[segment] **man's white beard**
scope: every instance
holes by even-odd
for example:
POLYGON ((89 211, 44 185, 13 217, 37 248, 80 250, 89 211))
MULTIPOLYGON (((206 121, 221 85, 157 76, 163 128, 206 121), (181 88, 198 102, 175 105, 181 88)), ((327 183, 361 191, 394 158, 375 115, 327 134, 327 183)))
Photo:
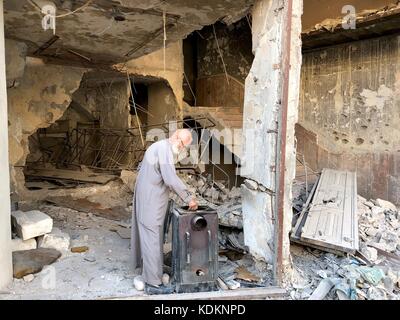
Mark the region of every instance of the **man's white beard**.
POLYGON ((180 154, 180 150, 179 150, 178 146, 174 145, 172 145, 172 150, 174 155, 178 156, 180 154))

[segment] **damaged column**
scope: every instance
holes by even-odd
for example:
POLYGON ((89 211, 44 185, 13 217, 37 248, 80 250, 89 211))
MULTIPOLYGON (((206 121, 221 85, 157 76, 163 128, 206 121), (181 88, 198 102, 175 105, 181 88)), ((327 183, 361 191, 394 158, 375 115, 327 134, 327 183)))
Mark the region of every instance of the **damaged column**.
POLYGON ((276 263, 277 249, 286 264, 289 259, 289 244, 288 235, 291 224, 291 184, 294 177, 295 167, 294 126, 297 120, 297 113, 301 60, 301 45, 300 41, 301 25, 302 1, 296 1, 292 6, 290 1, 266 0, 258 0, 255 5, 253 11, 253 50, 255 57, 252 68, 246 80, 246 87, 244 109, 244 117, 243 166, 241 174, 248 179, 242 187, 245 242, 254 256, 269 263, 276 263), (280 164, 278 154, 281 150, 282 140, 277 137, 282 132, 286 146, 282 151, 286 161, 284 173, 284 182, 283 186, 284 193, 283 218, 280 222, 283 237, 277 247, 278 217, 276 195, 279 178, 278 172, 280 164), (284 126, 280 126, 280 118, 287 129, 281 130, 284 126), (288 53, 285 66, 285 49, 288 53), (286 115, 282 118, 283 110, 287 110, 286 115), (292 43, 288 47, 288 40, 292 43))
POLYGON ((7 99, 5 62, 4 29, 3 4, 3 0, 0 0, 0 149, 0 182, 1 180, 0 189, 0 289, 6 286, 12 279, 12 265, 11 242, 11 236, 10 211, 11 207, 10 203, 9 172, 8 147, 7 99))

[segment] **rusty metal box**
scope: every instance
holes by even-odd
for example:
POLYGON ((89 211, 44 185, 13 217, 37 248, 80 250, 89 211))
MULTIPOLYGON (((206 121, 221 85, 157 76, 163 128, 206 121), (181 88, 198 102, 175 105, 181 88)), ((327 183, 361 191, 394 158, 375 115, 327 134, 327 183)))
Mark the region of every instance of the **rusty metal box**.
POLYGON ((206 207, 201 207, 196 211, 189 211, 187 207, 177 207, 173 204, 172 209, 172 260, 173 278, 176 288, 176 293, 183 293, 213 291, 217 290, 218 266, 218 216, 216 211, 206 207))

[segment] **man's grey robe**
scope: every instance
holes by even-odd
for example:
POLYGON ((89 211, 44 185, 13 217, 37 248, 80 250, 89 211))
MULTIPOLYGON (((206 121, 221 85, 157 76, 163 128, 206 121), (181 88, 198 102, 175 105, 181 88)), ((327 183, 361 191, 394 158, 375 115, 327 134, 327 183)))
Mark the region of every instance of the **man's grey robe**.
POLYGON ((143 159, 136 182, 133 208, 131 246, 133 257, 133 268, 143 267, 142 275, 145 282, 152 285, 157 285, 161 284, 163 260, 162 244, 163 226, 169 199, 169 194, 170 190, 174 191, 181 199, 187 203, 192 199, 192 195, 176 173, 171 143, 167 139, 155 143, 148 148, 143 159))

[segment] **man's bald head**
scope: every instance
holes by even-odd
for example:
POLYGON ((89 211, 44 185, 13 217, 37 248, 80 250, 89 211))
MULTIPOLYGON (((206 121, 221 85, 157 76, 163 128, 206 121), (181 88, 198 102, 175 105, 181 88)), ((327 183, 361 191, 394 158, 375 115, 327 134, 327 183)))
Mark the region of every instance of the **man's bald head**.
POLYGON ((191 132, 187 129, 178 129, 170 138, 170 142, 180 151, 181 151, 192 143, 193 139, 191 132))

